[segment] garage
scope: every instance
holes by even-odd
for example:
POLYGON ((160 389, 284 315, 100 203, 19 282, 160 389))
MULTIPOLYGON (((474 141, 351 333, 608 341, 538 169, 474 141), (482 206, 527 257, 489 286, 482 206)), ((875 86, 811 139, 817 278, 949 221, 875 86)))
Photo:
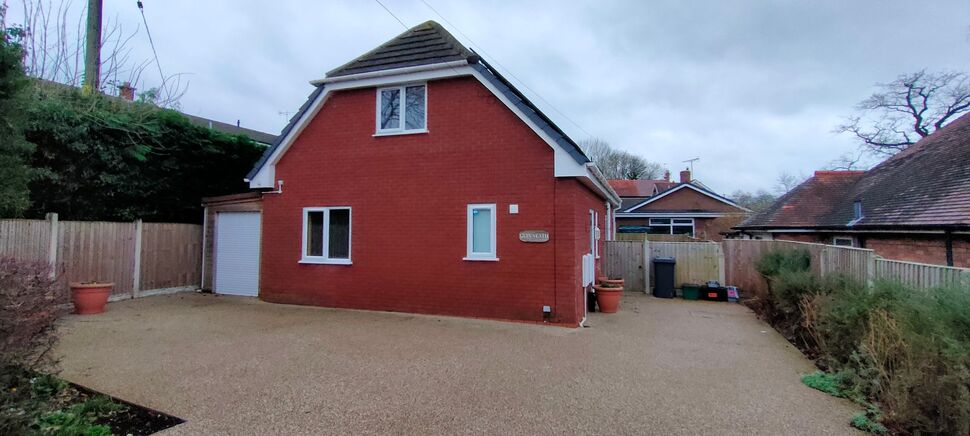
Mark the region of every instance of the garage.
POLYGON ((220 294, 258 297, 259 289, 261 215, 261 198, 259 193, 247 193, 204 199, 205 213, 205 236, 203 262, 203 290, 220 294))
POLYGON ((217 214, 215 249, 215 269, 214 292, 222 294, 253 296, 258 296, 259 269, 260 212, 224 212, 217 214))

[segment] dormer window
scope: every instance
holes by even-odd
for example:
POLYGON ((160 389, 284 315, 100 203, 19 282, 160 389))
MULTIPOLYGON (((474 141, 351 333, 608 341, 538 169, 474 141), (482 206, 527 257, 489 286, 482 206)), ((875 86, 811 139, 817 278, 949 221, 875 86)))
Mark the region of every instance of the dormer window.
POLYGON ((426 105, 427 101, 426 90, 426 84, 415 84, 381 88, 377 89, 377 110, 376 135, 422 133, 427 132, 426 124, 427 118, 426 105))
POLYGON ((862 204, 861 200, 856 200, 854 203, 854 220, 859 220, 864 217, 863 216, 863 211, 862 204))

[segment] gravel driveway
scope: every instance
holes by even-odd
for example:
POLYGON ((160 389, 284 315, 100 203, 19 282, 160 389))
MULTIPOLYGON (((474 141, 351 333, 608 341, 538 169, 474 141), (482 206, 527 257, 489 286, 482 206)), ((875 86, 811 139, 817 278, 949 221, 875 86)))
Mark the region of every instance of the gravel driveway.
POLYGON ((798 351, 746 309, 736 304, 661 300, 639 294, 625 294, 620 313, 613 315, 590 314, 590 328, 574 329, 466 319, 278 305, 245 298, 186 293, 113 303, 104 315, 67 318, 60 343, 63 373, 68 380, 187 419, 186 423, 169 430, 166 434, 475 433, 549 434, 852 434, 847 424, 856 407, 801 385, 798 375, 814 370, 798 351))

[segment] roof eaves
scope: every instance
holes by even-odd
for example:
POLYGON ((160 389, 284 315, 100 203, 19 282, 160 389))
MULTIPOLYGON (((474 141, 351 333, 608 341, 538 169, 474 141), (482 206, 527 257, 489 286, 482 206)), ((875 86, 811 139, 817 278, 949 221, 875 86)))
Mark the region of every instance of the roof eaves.
POLYGON ((244 180, 248 182, 255 176, 266 163, 270 156, 279 148, 281 144, 310 107, 315 100, 320 96, 324 89, 324 85, 320 85, 315 87, 307 99, 277 137, 272 146, 268 147, 249 173, 247 175, 244 180))

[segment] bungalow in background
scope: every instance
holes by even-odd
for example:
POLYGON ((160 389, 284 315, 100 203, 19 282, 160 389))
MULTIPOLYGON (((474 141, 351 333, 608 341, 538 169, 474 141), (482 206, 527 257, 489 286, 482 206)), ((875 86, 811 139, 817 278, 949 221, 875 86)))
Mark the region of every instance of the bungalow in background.
POLYGON ((868 171, 821 171, 782 197, 770 207, 735 228, 741 237, 750 238, 791 240, 868 248, 884 258, 924 263, 964 267, 970 267, 970 115, 965 115, 868 171))
POLYGON ((271 302, 543 322, 577 326, 586 316, 586 289, 596 276, 603 239, 610 235, 611 213, 621 200, 581 148, 490 65, 431 20, 413 28, 316 80, 310 97, 246 179, 263 193, 207 199, 206 266, 204 281, 217 293, 252 295, 271 302))
POLYGON ((624 235, 618 238, 662 240, 691 239, 722 240, 721 234, 748 217, 751 211, 714 192, 698 181, 691 178, 691 172, 686 169, 680 173, 680 182, 671 182, 669 171, 662 180, 609 180, 610 184, 622 199, 622 206, 614 213, 616 233, 624 235))

